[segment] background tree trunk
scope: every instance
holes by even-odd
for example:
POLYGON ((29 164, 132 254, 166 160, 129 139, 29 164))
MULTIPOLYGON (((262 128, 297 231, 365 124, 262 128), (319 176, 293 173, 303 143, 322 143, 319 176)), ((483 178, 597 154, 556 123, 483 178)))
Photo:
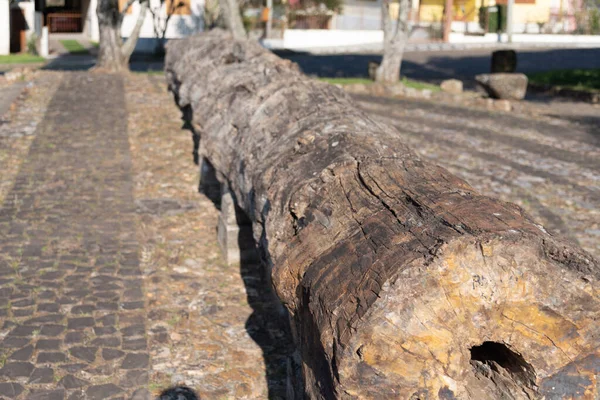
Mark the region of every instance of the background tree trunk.
POLYGON ((123 15, 133 2, 133 0, 128 1, 123 10, 119 10, 118 0, 98 0, 97 12, 100 38, 98 55, 96 65, 97 69, 113 72, 127 71, 129 68, 129 60, 139 37, 148 6, 148 0, 142 1, 140 10, 136 24, 129 37, 124 44, 121 35, 121 28, 123 19, 123 15))
POLYGON ((239 6, 237 0, 219 0, 220 9, 223 16, 224 21, 227 28, 232 34, 234 38, 238 39, 245 38, 246 34, 239 6))
MULTIPOLYGON (((148 10, 149 4, 149 0, 140 1, 140 12, 136 21, 136 24, 130 35, 122 46, 121 52, 123 59, 123 63, 128 70, 129 66, 129 61, 132 54, 134 50, 140 35, 142 26, 148 10)), ((164 36, 160 40, 164 40, 164 36)), ((123 12, 127 10, 123 10, 123 12)))
POLYGON ((558 398, 600 397, 596 381, 600 363, 600 266, 588 253, 548 233, 517 206, 480 195, 461 179, 419 157, 402 142, 402 136, 393 126, 375 122, 342 90, 302 75, 295 64, 278 58, 253 41, 233 40, 230 35, 218 30, 168 44, 165 64, 166 78, 187 123, 201 137, 199 154, 215 168, 217 178, 230 192, 252 222, 255 238, 277 293, 291 315, 291 324, 302 358, 307 399, 443 399, 480 400, 558 398))
POLYGON ((99 27, 99 48, 96 67, 105 70, 115 72, 125 70, 129 67, 124 62, 121 50, 122 43, 121 32, 122 16, 118 6, 118 0, 98 0, 97 12, 99 27))
POLYGON ((410 6, 409 0, 399 0, 399 12, 395 25, 390 17, 390 0, 382 0, 382 21, 384 33, 384 49, 382 61, 376 73, 376 78, 377 82, 396 83, 400 80, 400 69, 404 50, 408 36, 408 14, 410 6))

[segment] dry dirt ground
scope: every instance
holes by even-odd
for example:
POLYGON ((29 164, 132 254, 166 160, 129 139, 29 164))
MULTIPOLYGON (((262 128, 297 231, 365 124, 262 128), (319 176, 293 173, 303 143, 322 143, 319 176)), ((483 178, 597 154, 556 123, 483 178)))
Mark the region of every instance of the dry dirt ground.
MULTIPOLYGON (((171 384, 186 383, 208 399, 285 399, 285 374, 294 351, 284 317, 273 302, 259 266, 248 262, 240 266, 226 266, 216 242, 217 209, 209 199, 198 193, 199 168, 193 164, 191 136, 181 128, 179 113, 161 75, 106 76, 93 74, 37 72, 19 99, 3 117, 0 129, 0 344, 0 398, 113 399, 134 397, 141 400, 171 384)), ((540 107, 538 114, 523 115, 473 110, 426 102, 360 97, 356 101, 378 121, 391 123, 417 152, 461 176, 482 193, 520 204, 549 230, 561 233, 600 258, 600 128, 594 116, 547 116, 557 109, 540 107)))

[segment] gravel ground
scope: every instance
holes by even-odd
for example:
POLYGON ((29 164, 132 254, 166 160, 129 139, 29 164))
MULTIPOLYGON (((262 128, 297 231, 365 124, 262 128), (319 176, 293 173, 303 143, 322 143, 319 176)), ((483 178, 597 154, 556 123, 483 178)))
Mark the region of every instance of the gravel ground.
POLYGON ((133 157, 136 205, 139 216, 138 238, 140 242, 148 308, 150 344, 152 359, 151 388, 157 389, 169 384, 184 383, 193 387, 206 399, 285 399, 285 377, 288 358, 294 351, 284 317, 280 317, 258 265, 244 262, 241 266, 227 266, 221 255, 216 240, 216 230, 218 211, 209 199, 198 193, 199 168, 193 164, 191 134, 181 129, 180 113, 168 92, 162 76, 134 75, 127 80, 126 88, 129 117, 129 134, 133 157))
POLYGON ((589 105, 563 103, 535 105, 530 103, 520 109, 529 114, 492 112, 428 102, 357 96, 360 105, 376 120, 394 125, 409 145, 420 154, 463 178, 481 193, 518 204, 531 214, 549 230, 561 234, 582 246, 596 257, 600 257, 600 135, 599 108, 589 105))

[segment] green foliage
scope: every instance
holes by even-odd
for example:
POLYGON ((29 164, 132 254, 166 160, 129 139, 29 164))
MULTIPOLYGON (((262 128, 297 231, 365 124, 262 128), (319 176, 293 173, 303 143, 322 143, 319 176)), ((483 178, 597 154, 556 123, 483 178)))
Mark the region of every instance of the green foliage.
POLYGON ((242 20, 244 28, 247 33, 258 29, 264 29, 264 23, 258 18, 254 16, 249 16, 244 14, 242 9, 241 11, 240 9, 240 13, 242 16, 242 20))
MULTIPOLYGON (((371 84, 375 83, 369 78, 332 78, 322 77, 324 78, 319 78, 319 80, 332 84, 342 85, 351 84, 371 84)), ((439 86, 420 81, 413 80, 403 77, 400 82, 406 87, 412 88, 420 90, 430 90, 433 92, 437 92, 441 90, 439 86)))
POLYGON ((324 9, 340 13, 342 12, 343 0, 301 0, 299 10, 320 10, 324 5, 324 9))
POLYGON ((71 54, 86 54, 89 52, 88 51, 81 43, 76 40, 68 39, 70 40, 60 40, 60 42, 65 49, 71 54))
POLYGON ((324 0, 320 2, 325 5, 329 10, 340 13, 342 12, 343 0, 324 0))
POLYGON ((535 84, 547 85, 560 87, 589 90, 600 90, 600 69, 592 69, 588 70, 580 69, 574 69, 572 70, 558 70, 546 72, 536 73, 528 75, 529 81, 535 84))
POLYGON ((19 53, 21 54, 0 55, 0 64, 17 64, 38 63, 42 63, 46 61, 43 57, 37 56, 31 54, 23 53, 19 53))
POLYGON ((27 50, 28 54, 30 54, 34 56, 38 56, 37 47, 37 37, 34 33, 29 36, 29 37, 27 41, 27 50))
POLYGON ((413 80, 404 77, 400 80, 404 85, 406 87, 412 88, 420 90, 426 90, 424 89, 430 90, 433 92, 437 92, 441 90, 441 88, 437 85, 430 84, 425 82, 413 80))
POLYGON ((370 84, 374 82, 370 79, 366 78, 330 78, 324 77, 322 78, 318 78, 319 80, 332 84, 344 85, 347 84, 370 84))
POLYGON ((600 34, 600 7, 590 3, 587 8, 575 13, 576 25, 577 27, 575 33, 580 34, 590 34, 595 35, 600 34))
POLYGON ((497 5, 495 6, 487 6, 479 8, 479 21, 481 28, 485 30, 487 27, 487 31, 493 33, 500 32, 504 32, 506 28, 506 5, 497 5))
POLYGON ((589 33, 595 35, 600 34, 600 9, 596 8, 594 8, 589 11, 589 33))

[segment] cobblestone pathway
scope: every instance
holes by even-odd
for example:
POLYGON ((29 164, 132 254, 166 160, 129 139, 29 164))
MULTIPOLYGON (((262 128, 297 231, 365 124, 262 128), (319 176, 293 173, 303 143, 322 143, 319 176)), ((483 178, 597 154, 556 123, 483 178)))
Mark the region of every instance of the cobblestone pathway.
POLYGON ((147 351, 144 300, 136 237, 132 183, 123 82, 115 76, 73 74, 63 81, 50 103, 19 173, 0 210, 0 351, 3 366, 0 370, 0 397, 23 399, 98 399, 129 398, 137 391, 137 397, 144 394, 148 378, 149 356, 147 351))

